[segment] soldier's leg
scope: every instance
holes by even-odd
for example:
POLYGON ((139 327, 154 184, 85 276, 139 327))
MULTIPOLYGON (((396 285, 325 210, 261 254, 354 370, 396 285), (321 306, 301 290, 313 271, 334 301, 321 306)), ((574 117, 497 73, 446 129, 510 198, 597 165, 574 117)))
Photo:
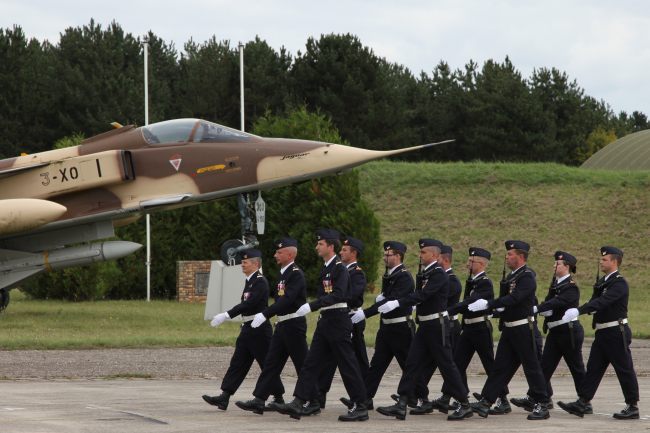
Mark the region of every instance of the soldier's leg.
POLYGON ((264 361, 264 367, 257 381, 253 394, 256 397, 266 401, 273 391, 273 377, 280 375, 285 365, 289 355, 282 337, 282 330, 276 329, 275 333, 271 341, 267 355, 264 361))
POLYGON ((571 339, 570 335, 567 336, 568 340, 563 346, 563 357, 572 375, 576 392, 578 392, 581 384, 584 379, 586 373, 582 354, 582 347, 584 339, 584 330, 577 321, 575 326, 574 324, 573 334, 574 347, 571 346, 571 339))
POLYGON ((328 339, 330 343, 330 347, 334 356, 347 392, 353 402, 360 403, 365 403, 367 394, 365 384, 360 372, 358 362, 354 353, 351 338, 352 324, 347 317, 347 311, 343 311, 335 314, 342 316, 337 320, 332 320, 328 328, 328 339))
POLYGON ((250 369, 255 358, 251 349, 255 342, 255 337, 251 338, 251 332, 247 332, 246 330, 242 330, 236 341, 235 350, 231 359, 230 364, 221 384, 221 390, 231 395, 235 393, 245 378, 250 369))
POLYGON ((606 341, 600 335, 604 330, 596 331, 596 335, 592 344, 587 364, 585 378, 580 386, 580 390, 578 396, 588 402, 592 400, 596 392, 609 364, 609 360, 607 352, 611 349, 606 341))
POLYGON ((618 349, 615 345, 611 345, 612 349, 610 353, 610 361, 615 371, 625 398, 626 403, 635 405, 639 400, 639 391, 637 377, 634 369, 631 352, 629 346, 631 343, 631 329, 626 325, 623 329, 626 335, 622 335, 618 327, 614 328, 618 333, 616 340, 619 340, 618 349), (623 345, 623 340, 626 344, 623 345), (625 346, 625 351, 623 348, 625 346))

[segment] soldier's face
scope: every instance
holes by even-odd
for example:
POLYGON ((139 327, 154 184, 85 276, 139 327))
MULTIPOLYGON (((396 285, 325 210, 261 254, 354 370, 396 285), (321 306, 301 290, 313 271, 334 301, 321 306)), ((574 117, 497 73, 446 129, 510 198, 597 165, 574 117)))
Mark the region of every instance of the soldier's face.
POLYGON ((319 257, 324 258, 330 258, 333 253, 333 246, 326 244, 328 243, 324 240, 319 240, 316 245, 315 249, 319 257))
POLYGON ((241 261, 242 271, 243 273, 248 276, 257 270, 257 263, 252 260, 248 259, 244 259, 241 261))
POLYGON ((509 269, 515 270, 522 266, 524 262, 523 256, 518 253, 513 249, 507 251, 506 256, 506 264, 509 269))
POLYGON ((354 261, 355 261, 354 254, 351 247, 347 245, 345 245, 341 247, 340 254, 341 260, 346 263, 350 263, 354 261))
POLYGON ((603 274, 608 274, 615 271, 618 267, 618 263, 617 262, 612 256, 612 255, 607 254, 609 255, 601 256, 600 261, 600 266, 601 272, 605 273, 603 274))
POLYGON ((391 268, 392 268, 399 265, 400 263, 400 257, 394 250, 390 249, 384 251, 384 262, 386 267, 391 268))
POLYGON ((483 270, 483 268, 482 263, 478 260, 472 257, 470 257, 467 262, 466 267, 469 272, 474 275, 483 270))
POLYGON ((555 263, 555 276, 558 277, 562 277, 568 274, 570 270, 569 266, 565 265, 564 261, 562 260, 556 260, 555 263))
POLYGON ((289 264, 290 258, 289 252, 288 248, 279 248, 281 249, 277 249, 274 255, 277 264, 283 267, 289 264))
POLYGON ((420 260, 423 264, 427 265, 431 263, 435 260, 435 253, 429 248, 422 248, 419 254, 420 260))

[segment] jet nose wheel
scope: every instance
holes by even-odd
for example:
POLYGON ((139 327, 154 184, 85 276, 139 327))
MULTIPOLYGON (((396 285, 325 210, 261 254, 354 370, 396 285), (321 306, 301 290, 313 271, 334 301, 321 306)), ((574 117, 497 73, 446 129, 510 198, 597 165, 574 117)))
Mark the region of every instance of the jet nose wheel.
POLYGON ((9 289, 7 288, 2 288, 4 289, 0 289, 0 312, 2 312, 8 305, 10 300, 9 289))
POLYGON ((243 246, 244 244, 241 240, 235 239, 231 239, 226 241, 222 244, 220 252, 222 261, 229 265, 237 265, 241 263, 241 258, 239 254, 237 254, 238 248, 243 246))

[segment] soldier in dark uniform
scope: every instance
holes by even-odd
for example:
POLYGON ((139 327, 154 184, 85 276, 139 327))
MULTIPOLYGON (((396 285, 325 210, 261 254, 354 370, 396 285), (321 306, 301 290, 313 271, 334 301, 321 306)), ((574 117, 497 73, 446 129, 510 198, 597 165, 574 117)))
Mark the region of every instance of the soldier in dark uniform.
MULTIPOLYGON (((453 271, 452 267, 453 253, 453 248, 448 245, 442 245, 439 262, 449 279, 449 290, 447 302, 447 306, 453 306, 458 303, 462 292, 462 286, 458 278, 453 271)), ((419 415, 429 413, 433 410, 433 405, 428 399, 429 390, 428 385, 435 371, 435 367, 432 365, 424 368, 423 376, 421 379, 421 385, 419 388, 424 390, 424 394, 416 394, 418 401, 417 406, 409 412, 414 415, 419 415)), ((461 332, 460 322, 458 320, 458 313, 451 314, 448 310, 449 318, 449 336, 451 345, 452 355, 454 352, 456 343, 461 332)), ((400 398, 396 394, 391 397, 400 398)))
MULTIPOLYGON (((467 309, 468 305, 479 299, 493 300, 494 296, 493 284, 485 272, 491 258, 490 252, 482 248, 472 247, 469 251, 467 269, 469 274, 465 287, 463 301, 449 307, 447 312, 451 315, 463 313, 462 332, 457 341, 454 353, 454 361, 461 374, 464 385, 468 387, 466 371, 473 356, 477 353, 487 375, 492 371, 494 360, 494 349, 492 331, 491 315, 485 311, 473 312, 467 309)), ((434 408, 444 413, 455 408, 450 402, 451 397, 445 383, 442 389, 442 396, 434 400, 428 405, 422 408, 421 412, 430 413, 434 408)), ((507 413, 511 411, 506 396, 508 392, 506 387, 489 414, 496 414, 507 413)))
POLYGON ((593 398, 607 368, 611 364, 614 368, 624 395, 626 407, 612 416, 617 419, 639 419, 639 410, 637 405, 639 398, 639 389, 630 349, 632 333, 628 324, 627 316, 629 292, 628 284, 618 270, 623 258, 623 251, 613 246, 605 246, 600 249, 600 269, 605 275, 596 282, 591 300, 580 307, 568 309, 562 317, 563 321, 570 321, 582 314, 593 314, 593 326, 596 330, 587 365, 585 377, 578 392, 578 400, 571 403, 558 402, 559 406, 566 411, 581 417, 586 413, 586 406, 593 398))
POLYGON ((318 381, 323 365, 328 365, 330 357, 334 356, 347 391, 351 397, 353 404, 347 414, 339 416, 339 421, 363 421, 368 419, 367 409, 364 405, 366 398, 366 390, 354 352, 351 339, 352 325, 346 300, 349 296, 349 272, 335 253, 340 246, 339 233, 331 229, 322 229, 317 231, 317 239, 316 252, 325 261, 320 276, 320 283, 317 289, 317 300, 303 305, 295 312, 301 317, 312 311, 321 310, 319 319, 307 357, 300 372, 294 392, 295 399, 287 404, 276 406, 279 412, 298 419, 302 416, 320 412, 320 406, 318 400, 318 381))
MULTIPOLYGON (((347 302, 351 314, 362 309, 367 282, 366 277, 364 272, 357 262, 358 258, 363 251, 364 246, 362 241, 347 235, 343 240, 343 244, 340 251, 340 257, 343 264, 347 267, 350 278, 350 290, 347 302)), ((364 335, 365 325, 365 321, 361 321, 353 324, 352 343, 362 377, 365 378, 369 367, 369 363, 364 335)), ((329 366, 324 367, 319 380, 319 401, 322 410, 325 406, 326 395, 331 386, 332 380, 336 370, 336 361, 332 359, 329 366)))
MULTIPOLYGON (((226 312, 215 315, 211 323, 214 328, 241 314, 243 321, 240 333, 236 341, 234 354, 231 359, 229 367, 223 379, 221 386, 222 393, 217 396, 202 395, 202 398, 208 403, 217 407, 222 410, 226 410, 229 403, 230 396, 235 393, 245 378, 254 360, 262 367, 270 344, 273 331, 269 323, 257 328, 252 328, 251 323, 255 315, 267 307, 269 295, 269 284, 265 277, 260 273, 261 261, 261 251, 252 248, 243 253, 241 262, 242 270, 246 276, 246 282, 241 298, 241 303, 235 306, 226 312)), ((278 375, 269 385, 270 393, 277 397, 281 397, 284 393, 284 388, 278 375)))
MULTIPOLYGON (((373 399, 377 391, 382 377, 394 357, 400 366, 404 370, 409 349, 413 335, 411 316, 412 308, 404 306, 380 315, 380 325, 376 335, 375 350, 365 380, 367 395, 366 406, 369 410, 373 408, 373 399)), ((386 241, 383 245, 386 271, 382 279, 382 291, 377 297, 374 304, 364 310, 358 311, 352 316, 352 323, 360 323, 366 319, 379 313, 378 308, 388 301, 402 298, 413 292, 415 287, 412 275, 404 265, 403 261, 407 246, 397 241, 386 241)), ((340 399, 348 408, 352 405, 351 401, 345 397, 340 399)))
MULTIPOLYGON (((577 259, 567 252, 557 251, 554 255, 555 262, 554 277, 548 293, 543 303, 533 307, 533 311, 545 317, 543 326, 544 332, 548 332, 542 355, 541 366, 545 379, 549 381, 563 357, 572 375, 577 393, 584 378, 585 370, 582 355, 582 346, 584 339, 584 330, 577 318, 567 322, 563 321, 562 317, 568 308, 574 308, 579 305, 580 291, 571 274, 576 272, 577 259)), ((534 407, 534 401, 528 395, 523 398, 514 398, 510 401, 516 406, 521 407, 528 411, 532 411, 534 407)), ((547 391, 550 399, 553 393, 552 388, 547 386, 547 391)), ((592 413, 591 406, 586 411, 592 413)))
POLYGON ((473 415, 467 396, 467 389, 463 383, 459 372, 453 361, 448 329, 449 322, 446 310, 449 287, 448 277, 438 262, 442 245, 440 241, 432 239, 420 239, 420 260, 425 267, 422 277, 422 284, 411 294, 398 300, 390 300, 379 307, 378 312, 387 313, 399 307, 411 307, 416 305, 419 325, 410 349, 406 364, 406 368, 398 387, 399 401, 391 406, 377 408, 378 413, 389 416, 404 420, 406 416, 407 397, 415 395, 417 384, 423 373, 423 368, 430 368, 431 364, 439 369, 443 378, 448 384, 452 396, 460 403, 457 409, 448 416, 448 420, 460 420, 473 415))
POLYGON ((535 403, 534 409, 528 416, 529 420, 547 419, 549 415, 547 407, 548 399, 546 383, 540 366, 535 338, 533 308, 536 302, 536 280, 534 272, 526 266, 530 246, 522 241, 506 241, 506 263, 511 272, 502 283, 507 291, 505 295, 492 300, 479 299, 468 305, 469 310, 475 312, 491 311, 493 309, 503 308, 500 317, 504 325, 497 349, 493 370, 488 374, 488 378, 481 393, 482 399, 472 407, 482 417, 487 417, 490 407, 504 390, 521 363, 529 386, 529 392, 535 403))
POLYGON ((280 268, 280 276, 274 293, 275 303, 256 314, 251 324, 251 328, 257 328, 263 325, 274 316, 277 316, 275 329, 261 374, 258 379, 253 395, 255 399, 247 401, 237 401, 236 405, 243 409, 262 415, 264 411, 275 411, 278 404, 284 403, 281 396, 275 396, 274 400, 265 407, 265 402, 270 396, 277 379, 280 375, 289 357, 292 361, 297 373, 299 373, 305 360, 308 349, 306 337, 307 325, 305 317, 298 317, 295 313, 298 308, 306 302, 306 284, 303 272, 294 262, 297 255, 297 240, 286 237, 275 242, 276 250, 274 257, 280 268))

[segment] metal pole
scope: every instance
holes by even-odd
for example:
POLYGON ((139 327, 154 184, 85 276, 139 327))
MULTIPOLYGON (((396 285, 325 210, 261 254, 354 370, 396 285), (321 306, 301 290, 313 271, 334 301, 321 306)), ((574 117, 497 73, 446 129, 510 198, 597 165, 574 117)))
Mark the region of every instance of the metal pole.
POLYGON ((244 118, 244 50, 244 46, 240 41, 239 43, 240 65, 240 105, 241 127, 241 131, 245 131, 244 118))
MULTIPOLYGON (((146 269, 147 279, 146 277, 147 285, 147 302, 150 302, 151 267, 151 241, 150 220, 150 216, 147 212, 146 217, 146 269)), ((146 35, 143 39, 144 51, 144 91, 145 121, 145 126, 148 126, 149 122, 148 103, 148 38, 146 35)))

